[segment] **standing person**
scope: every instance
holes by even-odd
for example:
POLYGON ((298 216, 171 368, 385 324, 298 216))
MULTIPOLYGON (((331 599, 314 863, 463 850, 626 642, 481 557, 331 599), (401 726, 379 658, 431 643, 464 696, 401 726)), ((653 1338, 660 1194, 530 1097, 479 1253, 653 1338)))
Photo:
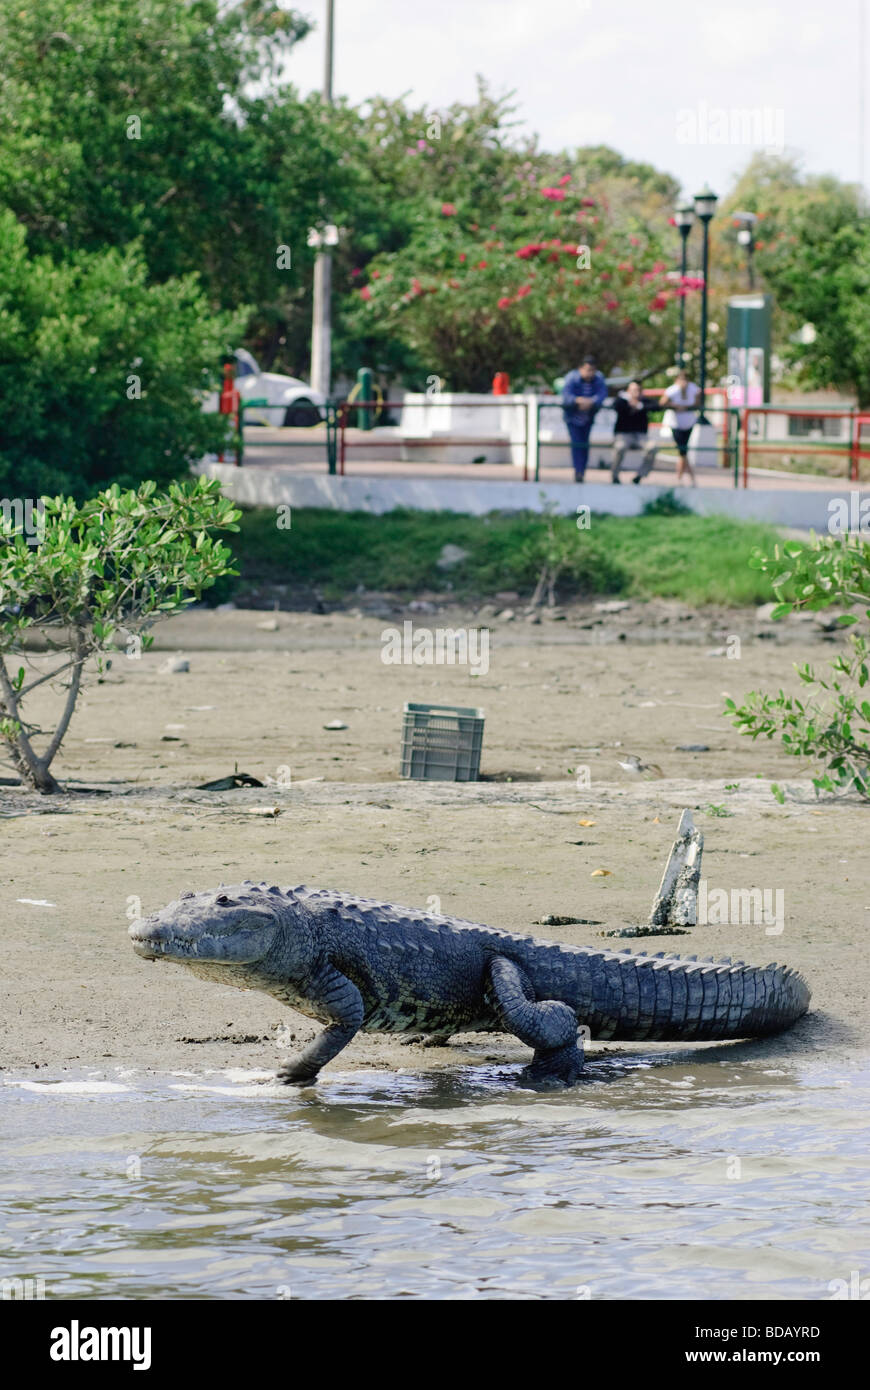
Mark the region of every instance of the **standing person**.
POLYGON ((697 405, 700 395, 700 387, 689 379, 687 372, 681 369, 677 374, 674 383, 661 394, 660 405, 670 407, 675 413, 675 424, 672 429, 673 438, 679 453, 676 481, 679 482, 683 476, 684 470, 688 472, 692 485, 698 485, 688 457, 688 445, 690 436, 698 415, 697 405))
POLYGON ((571 442, 571 453, 575 479, 579 483, 583 482, 588 461, 589 441, 593 418, 607 397, 607 384, 593 357, 587 355, 578 368, 570 372, 565 379, 562 396, 563 414, 571 442))
POLYGON ((639 382, 632 380, 623 392, 616 396, 613 405, 616 415, 614 430, 612 473, 612 482, 618 485, 620 471, 627 449, 644 449, 643 459, 632 481, 636 485, 652 470, 657 449, 657 443, 648 441, 649 418, 639 382))

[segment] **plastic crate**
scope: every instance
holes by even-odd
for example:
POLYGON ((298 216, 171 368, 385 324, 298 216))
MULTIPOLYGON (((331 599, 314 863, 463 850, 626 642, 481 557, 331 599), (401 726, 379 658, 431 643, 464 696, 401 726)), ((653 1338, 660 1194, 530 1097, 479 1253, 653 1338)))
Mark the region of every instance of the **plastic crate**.
POLYGON ((484 722, 484 713, 480 709, 407 702, 404 707, 400 777, 422 780, 478 781, 484 722))

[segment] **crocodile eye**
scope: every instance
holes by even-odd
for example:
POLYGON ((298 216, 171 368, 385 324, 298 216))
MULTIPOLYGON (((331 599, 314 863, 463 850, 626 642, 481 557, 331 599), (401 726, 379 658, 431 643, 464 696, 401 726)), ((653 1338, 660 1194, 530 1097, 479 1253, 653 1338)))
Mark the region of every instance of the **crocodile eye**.
POLYGON ((226 894, 222 894, 217 896, 216 903, 222 905, 226 905, 230 903, 230 899, 226 894))

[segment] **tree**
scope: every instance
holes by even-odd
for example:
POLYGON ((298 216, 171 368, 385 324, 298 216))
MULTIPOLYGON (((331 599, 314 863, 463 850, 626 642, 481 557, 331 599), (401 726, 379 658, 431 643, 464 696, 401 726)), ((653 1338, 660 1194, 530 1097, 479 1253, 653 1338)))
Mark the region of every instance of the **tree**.
POLYGON ((230 569, 231 552, 209 533, 218 530, 238 530, 232 503, 221 497, 218 484, 201 478, 196 483, 172 484, 166 494, 159 494, 153 481, 125 493, 116 485, 79 506, 70 498, 43 499, 35 525, 22 524, 22 517, 0 516, 0 530, 5 542, 0 552, 0 735, 25 783, 42 793, 58 792, 60 788, 50 769, 71 721, 88 659, 112 650, 119 633, 127 644, 127 654, 134 657, 152 644, 147 630, 160 618, 181 610, 230 569), (61 691, 62 703, 54 730, 46 735, 26 718, 27 696, 47 681, 61 691), (12 657, 27 662, 24 641, 34 631, 41 632, 60 659, 51 670, 28 681, 25 664, 12 668, 12 657), (49 739, 40 753, 35 746, 40 734, 49 739))
MULTIPOLYGON (((867 309, 870 280, 870 219, 861 190, 827 175, 805 177, 795 159, 772 155, 757 155, 750 162, 724 206, 719 228, 725 227, 732 211, 743 209, 757 213, 759 220, 756 230, 756 262, 759 273, 775 297, 776 314, 774 328, 780 357, 793 371, 795 384, 817 388, 831 387, 855 394, 863 408, 870 404, 870 334, 867 309), (799 330, 810 324, 814 331, 810 342, 799 330)), ((739 268, 739 252, 732 232, 716 246, 716 264, 739 268)))
POLYGON ((74 262, 28 255, 24 229, 9 212, 0 212, 0 377, 4 426, 0 454, 0 484, 7 495, 32 498, 62 489, 81 499, 113 480, 127 488, 149 477, 161 485, 189 470, 190 464, 225 441, 226 417, 202 413, 202 394, 248 313, 212 315, 194 275, 149 285, 140 248, 79 254, 74 262))
POLYGON ((376 256, 368 263, 353 322, 378 342, 400 341, 413 353, 419 375, 443 377, 452 390, 487 391, 496 368, 509 372, 518 384, 537 385, 575 364, 582 350, 594 349, 607 371, 618 365, 634 371, 672 358, 678 300, 699 286, 696 276, 682 282, 673 267, 676 249, 659 193, 658 218, 640 213, 650 193, 617 185, 619 211, 613 211, 614 187, 609 184, 589 184, 582 166, 566 169, 551 158, 516 162, 490 191, 492 211, 484 212, 461 180, 422 200, 417 226, 405 246, 376 256))
MULTIPOLYGON (((792 756, 822 761, 823 767, 812 779, 817 791, 853 790, 870 801, 870 702, 861 696, 870 678, 870 646, 864 633, 854 633, 849 636, 847 652, 836 656, 825 679, 808 663, 795 669, 808 694, 803 700, 780 691, 776 695, 752 691, 740 707, 730 698, 726 700, 726 712, 739 730, 752 738, 780 736, 784 751, 792 756)), ((752 565, 770 574, 779 602, 772 615, 776 620, 797 609, 816 611, 835 605, 859 605, 866 620, 870 615, 870 542, 845 529, 844 534, 815 538, 811 546, 796 541, 775 547, 772 557, 756 552, 752 565)), ((860 615, 845 612, 839 616, 839 624, 853 626, 861 620, 860 615)), ((774 793, 781 802, 785 794, 774 785, 774 793)))
POLYGON ((0 85, 0 200, 26 228, 30 250, 65 260, 139 240, 150 283, 198 273, 211 311, 250 306, 249 344, 272 360, 292 323, 296 332, 290 350, 299 369, 307 358, 307 312, 314 252, 306 245, 308 228, 321 217, 321 190, 327 183, 340 206, 354 170, 335 141, 328 110, 317 97, 303 101, 280 77, 289 53, 311 27, 298 13, 256 0, 224 5, 215 0, 41 0, 36 7, 0 0, 0 50, 4 55, 4 80, 0 85))

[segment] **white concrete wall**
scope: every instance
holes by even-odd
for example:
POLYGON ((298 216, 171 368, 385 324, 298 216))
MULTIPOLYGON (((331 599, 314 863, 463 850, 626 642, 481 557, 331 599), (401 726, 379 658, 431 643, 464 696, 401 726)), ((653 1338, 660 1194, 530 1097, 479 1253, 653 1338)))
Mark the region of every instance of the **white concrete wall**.
MULTIPOLYGON (((541 510, 547 502, 554 502, 562 514, 573 514, 581 503, 598 512, 626 516, 638 514, 649 499, 668 489, 650 486, 617 488, 608 483, 540 483, 516 481, 363 478, 323 474, 292 475, 259 467, 237 469, 231 465, 208 462, 196 470, 219 479, 227 496, 240 503, 253 506, 270 506, 286 503, 299 508, 326 508, 384 513, 399 507, 480 515, 497 510, 541 510)), ((833 495, 848 497, 850 489, 845 483, 839 491, 772 489, 753 486, 746 490, 716 487, 679 489, 680 500, 701 515, 723 514, 742 519, 758 519, 785 526, 826 531, 829 517, 828 498, 833 495)))

